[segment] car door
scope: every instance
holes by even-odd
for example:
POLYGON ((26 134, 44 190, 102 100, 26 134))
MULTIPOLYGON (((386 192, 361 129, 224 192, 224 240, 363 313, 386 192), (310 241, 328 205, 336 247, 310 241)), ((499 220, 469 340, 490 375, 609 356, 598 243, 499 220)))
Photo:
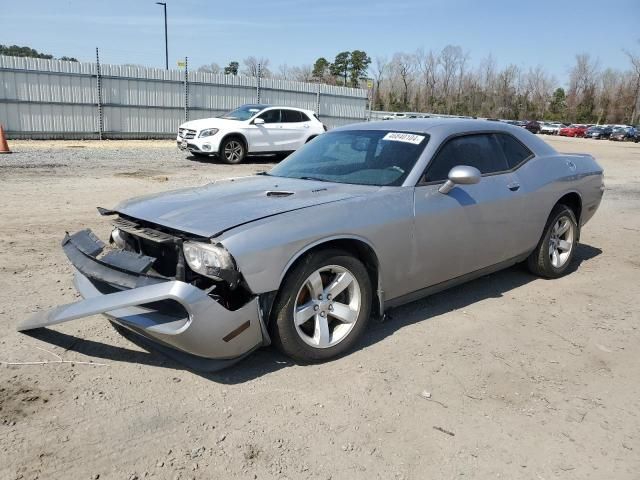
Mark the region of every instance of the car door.
POLYGON ((518 249, 514 236, 522 204, 517 177, 510 171, 500 147, 493 133, 475 133, 457 136, 446 140, 430 162, 420 183, 415 187, 414 200, 415 222, 415 283, 425 288, 499 263, 517 255, 518 249), (448 173, 456 165, 468 165, 478 168, 482 175, 480 183, 469 185, 456 185, 447 195, 437 191, 447 179, 448 173))
POLYGON ((252 152, 273 152, 282 150, 281 146, 286 137, 283 131, 283 124, 281 118, 281 109, 270 109, 263 112, 256 117, 263 119, 265 123, 257 125, 254 123, 250 125, 249 134, 250 146, 249 150, 252 152))
POLYGON ((285 142, 286 142, 283 146, 283 150, 292 151, 296 150, 302 146, 310 135, 310 121, 304 113, 296 110, 286 109, 282 109, 282 120, 283 130, 286 137, 285 142))

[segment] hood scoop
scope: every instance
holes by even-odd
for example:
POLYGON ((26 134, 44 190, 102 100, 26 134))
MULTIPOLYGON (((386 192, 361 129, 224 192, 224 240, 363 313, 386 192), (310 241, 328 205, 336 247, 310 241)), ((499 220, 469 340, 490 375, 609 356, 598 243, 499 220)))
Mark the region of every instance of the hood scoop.
POLYGON ((277 197, 275 198, 283 197, 287 197, 292 195, 296 192, 288 191, 267 191, 266 194, 267 197, 277 197))

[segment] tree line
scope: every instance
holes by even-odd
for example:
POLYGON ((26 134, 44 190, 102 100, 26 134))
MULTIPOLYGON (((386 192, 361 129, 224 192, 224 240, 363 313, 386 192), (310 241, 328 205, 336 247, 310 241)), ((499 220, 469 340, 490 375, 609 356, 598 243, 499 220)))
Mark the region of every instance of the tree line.
MULTIPOLYGON (((44 59, 56 59, 53 55, 49 54, 45 54, 38 51, 29 47, 24 46, 12 45, 4 45, 0 44, 0 55, 19 57, 41 58, 44 59)), ((79 61, 76 58, 64 56, 57 59, 61 60, 77 62, 79 61)))
POLYGON ((198 69, 215 73, 257 75, 259 64, 262 76, 301 81, 318 81, 329 84, 364 88, 372 84, 372 108, 376 110, 426 112, 442 114, 525 120, 530 119, 554 120, 581 123, 636 123, 640 121, 640 53, 625 51, 630 63, 628 69, 622 70, 601 67, 599 62, 587 54, 577 54, 569 73, 568 86, 564 87, 541 66, 526 69, 514 64, 500 67, 492 56, 483 59, 474 67, 470 62, 470 55, 459 46, 449 45, 438 51, 419 49, 411 53, 399 52, 390 57, 376 57, 373 62, 365 51, 339 52, 331 63, 326 57, 319 57, 313 64, 294 67, 283 65, 273 72, 268 58, 247 57, 242 63, 232 62, 224 69, 213 63, 198 69))

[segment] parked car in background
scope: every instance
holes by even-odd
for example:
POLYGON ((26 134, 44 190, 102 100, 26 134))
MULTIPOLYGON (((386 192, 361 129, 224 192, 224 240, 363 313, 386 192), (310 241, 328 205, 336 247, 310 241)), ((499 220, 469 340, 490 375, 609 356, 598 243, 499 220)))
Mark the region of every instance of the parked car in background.
POLYGON ((612 127, 598 126, 594 126, 589 128, 588 128, 585 134, 585 138, 602 139, 608 139, 612 132, 612 127))
POLYGON ((588 127, 585 125, 576 124, 572 124, 572 125, 559 129, 559 136, 576 137, 584 137, 588 127))
POLYGON ((565 128, 565 125, 561 123, 557 122, 543 122, 541 125, 540 133, 543 134, 557 135, 559 133, 560 129, 565 128))
POLYGON ((636 141, 637 135, 637 130, 633 127, 626 126, 628 127, 618 127, 614 128, 609 137, 609 140, 618 141, 636 141))
POLYGON ((313 111, 290 107, 283 107, 260 104, 246 104, 220 117, 195 120, 183 123, 179 128, 176 140, 179 148, 196 156, 205 157, 215 155, 226 163, 235 164, 242 162, 249 154, 289 154, 327 130, 313 111))
POLYGON ((385 115, 381 118, 384 120, 391 120, 404 119, 408 118, 406 114, 398 112, 399 113, 394 113, 385 115))
POLYGON ((101 213, 112 218, 112 247, 107 247, 88 228, 65 237, 62 248, 75 268, 75 284, 83 300, 42 312, 21 322, 17 329, 24 331, 104 313, 116 324, 154 343, 158 349, 198 369, 216 370, 271 342, 289 356, 304 363, 327 361, 352 350, 366 332, 371 316, 381 316, 385 310, 524 261, 533 274, 552 279, 570 273, 582 229, 598 209, 604 191, 603 170, 591 155, 563 154, 522 128, 479 120, 414 119, 405 121, 360 123, 336 129, 309 142, 267 173, 219 181, 202 186, 132 199, 101 213))
POLYGON ((536 134, 540 133, 541 127, 540 123, 536 121, 528 121, 523 127, 532 133, 536 134))

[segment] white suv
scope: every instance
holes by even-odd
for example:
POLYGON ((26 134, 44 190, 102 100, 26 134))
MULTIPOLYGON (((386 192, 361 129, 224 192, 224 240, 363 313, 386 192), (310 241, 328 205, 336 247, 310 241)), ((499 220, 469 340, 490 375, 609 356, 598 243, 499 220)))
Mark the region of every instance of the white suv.
POLYGON ((282 107, 248 103, 220 117, 195 120, 183 123, 179 128, 177 142, 179 148, 197 156, 216 155, 227 163, 234 164, 242 162, 247 154, 267 153, 272 154, 286 154, 291 153, 310 140, 328 130, 312 111, 289 107, 282 107))

